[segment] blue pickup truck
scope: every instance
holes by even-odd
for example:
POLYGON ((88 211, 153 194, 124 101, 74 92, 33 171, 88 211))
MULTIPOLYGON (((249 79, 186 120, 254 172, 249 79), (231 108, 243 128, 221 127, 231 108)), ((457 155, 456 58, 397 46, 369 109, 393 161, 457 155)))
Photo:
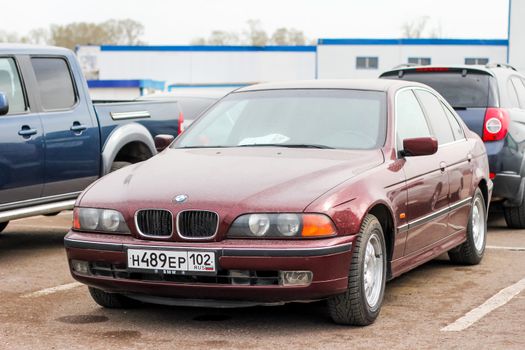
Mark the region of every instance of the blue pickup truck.
POLYGON ((11 220, 42 214, 51 215, 73 207, 76 197, 92 182, 111 171, 127 165, 145 160, 156 154, 154 137, 161 134, 176 136, 181 132, 183 117, 177 101, 146 101, 92 102, 89 96, 87 85, 75 56, 70 50, 53 47, 0 44, 0 233, 11 220))

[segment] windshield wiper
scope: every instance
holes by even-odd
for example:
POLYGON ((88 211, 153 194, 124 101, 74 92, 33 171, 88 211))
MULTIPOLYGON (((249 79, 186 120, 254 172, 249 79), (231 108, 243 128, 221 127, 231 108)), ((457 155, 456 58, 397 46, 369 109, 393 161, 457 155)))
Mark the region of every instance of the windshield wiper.
POLYGON ((242 144, 244 145, 239 145, 236 147, 275 147, 296 148, 307 148, 326 149, 334 149, 334 147, 332 147, 324 145, 314 144, 242 144))

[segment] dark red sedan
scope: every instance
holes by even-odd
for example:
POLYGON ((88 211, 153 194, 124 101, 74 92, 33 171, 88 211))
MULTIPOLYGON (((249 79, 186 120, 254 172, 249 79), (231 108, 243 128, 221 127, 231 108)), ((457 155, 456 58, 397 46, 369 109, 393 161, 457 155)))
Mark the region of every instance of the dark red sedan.
POLYGON ((477 264, 482 258, 485 246, 487 208, 492 190, 485 150, 479 137, 468 130, 445 100, 430 87, 412 82, 381 80, 311 81, 253 85, 229 94, 210 109, 171 145, 172 137, 157 136, 157 147, 165 150, 150 160, 124 168, 101 179, 85 191, 76 202, 73 227, 64 241, 73 278, 88 285, 94 301, 105 307, 126 307, 138 302, 200 306, 245 306, 326 299, 333 321, 344 324, 369 325, 379 314, 387 281, 445 252, 454 263, 477 264))

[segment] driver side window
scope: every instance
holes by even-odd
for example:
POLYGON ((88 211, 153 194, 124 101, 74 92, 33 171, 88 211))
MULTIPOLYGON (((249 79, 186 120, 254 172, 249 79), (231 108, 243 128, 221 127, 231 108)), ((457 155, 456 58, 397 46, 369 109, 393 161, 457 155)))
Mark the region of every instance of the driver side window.
POLYGON ((396 114, 395 112, 398 148, 402 147, 403 139, 423 137, 427 137, 431 136, 430 130, 421 107, 412 90, 405 90, 398 93, 396 100, 396 114))

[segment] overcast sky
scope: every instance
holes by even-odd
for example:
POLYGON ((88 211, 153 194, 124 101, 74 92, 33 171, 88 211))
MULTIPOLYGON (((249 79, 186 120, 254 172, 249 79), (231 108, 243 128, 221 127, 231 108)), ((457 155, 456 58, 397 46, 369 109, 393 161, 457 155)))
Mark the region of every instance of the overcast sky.
POLYGON ((143 39, 150 44, 188 44, 193 38, 206 36, 213 30, 243 31, 247 19, 260 19, 266 31, 270 33, 278 27, 293 27, 304 31, 308 38, 400 38, 402 24, 424 16, 430 16, 429 27, 441 27, 442 38, 507 38, 509 0, 307 0, 102 0, 12 0, 3 2, 0 30, 17 32, 23 34, 36 27, 47 27, 51 24, 63 24, 76 21, 102 21, 112 18, 119 19, 130 18, 141 22, 146 27, 143 39))

